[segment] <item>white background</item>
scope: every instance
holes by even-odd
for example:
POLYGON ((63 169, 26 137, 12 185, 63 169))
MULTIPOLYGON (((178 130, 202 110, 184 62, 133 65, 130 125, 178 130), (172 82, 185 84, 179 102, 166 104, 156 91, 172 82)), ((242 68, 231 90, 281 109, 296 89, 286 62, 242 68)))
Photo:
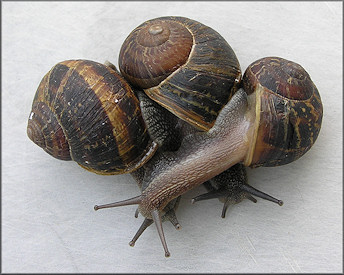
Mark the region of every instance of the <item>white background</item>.
POLYGON ((342 272, 342 46, 342 2, 332 2, 139 2, 2 2, 2 272, 170 272, 342 272), (138 189, 130 175, 112 176, 99 176, 82 169, 75 163, 56 160, 32 143, 26 135, 26 126, 34 94, 43 75, 56 63, 63 60, 79 58, 103 62, 107 59, 116 64, 122 42, 133 29, 146 20, 165 15, 185 16, 201 22, 217 30, 230 44, 236 53, 243 70, 252 62, 264 56, 281 56, 301 64, 309 73, 321 93, 324 107, 323 125, 318 139, 314 146, 305 156, 291 164, 275 168, 262 168, 249 170, 249 182, 254 186, 284 201, 283 207, 259 199, 257 204, 245 201, 229 209, 226 220, 220 218, 222 206, 217 199, 190 205, 190 199, 205 190, 201 187, 184 194, 177 214, 183 229, 177 231, 168 223, 163 223, 171 257, 166 259, 155 228, 150 226, 132 249, 128 244, 143 220, 134 218, 135 206, 131 206, 94 212, 93 204, 108 203, 138 195, 138 189))

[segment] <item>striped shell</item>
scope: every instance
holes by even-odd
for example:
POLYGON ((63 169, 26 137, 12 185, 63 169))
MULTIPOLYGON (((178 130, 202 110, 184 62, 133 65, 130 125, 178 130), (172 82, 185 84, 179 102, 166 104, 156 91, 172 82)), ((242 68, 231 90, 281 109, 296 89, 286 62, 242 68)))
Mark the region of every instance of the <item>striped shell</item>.
POLYGON ((300 65, 282 58, 274 57, 267 57, 256 61, 249 66, 245 72, 243 78, 243 86, 245 91, 253 96, 256 106, 256 128, 253 134, 255 142, 252 143, 249 153, 245 161, 245 165, 254 167, 261 166, 275 166, 287 164, 299 158, 307 152, 317 139, 321 126, 323 112, 323 108, 320 96, 318 91, 307 72, 300 65))
POLYGON ((203 130, 209 130, 213 125, 221 109, 229 100, 236 90, 241 78, 240 66, 235 54, 230 46, 221 35, 214 30, 196 21, 182 17, 159 17, 145 22, 132 31, 123 43, 119 57, 119 68, 122 74, 132 85, 143 88, 148 96, 182 119, 203 130))
POLYGON ((27 133, 30 139, 54 157, 64 160, 74 160, 83 167, 93 172, 101 174, 117 174, 130 172, 145 163, 158 147, 151 141, 140 111, 139 102, 127 82, 122 78, 111 68, 96 62, 84 60, 70 60, 58 63, 46 74, 39 85, 33 102, 32 109, 28 122, 27 133))

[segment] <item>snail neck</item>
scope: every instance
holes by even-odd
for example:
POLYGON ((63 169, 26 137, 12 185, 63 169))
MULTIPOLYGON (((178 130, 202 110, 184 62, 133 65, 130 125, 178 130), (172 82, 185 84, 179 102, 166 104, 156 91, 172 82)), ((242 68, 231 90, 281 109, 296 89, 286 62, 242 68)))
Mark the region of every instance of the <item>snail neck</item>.
POLYGON ((235 164, 243 161, 246 155, 248 148, 248 142, 247 135, 250 131, 251 122, 251 118, 246 115, 248 107, 247 95, 243 90, 239 90, 222 110, 213 127, 209 132, 199 132, 189 135, 184 139, 180 148, 175 152, 162 153, 154 157, 154 160, 148 168, 152 170, 148 174, 154 175, 149 179, 149 184, 142 194, 142 201, 140 207, 141 213, 145 216, 149 214, 152 209, 163 209, 169 201, 173 199, 219 174, 235 164))

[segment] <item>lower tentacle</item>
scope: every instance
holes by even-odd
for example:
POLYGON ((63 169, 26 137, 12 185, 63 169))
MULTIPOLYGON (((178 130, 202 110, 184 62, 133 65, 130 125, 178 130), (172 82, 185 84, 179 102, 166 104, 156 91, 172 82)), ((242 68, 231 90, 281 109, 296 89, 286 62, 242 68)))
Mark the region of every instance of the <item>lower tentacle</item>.
POLYGON ((129 245, 133 247, 135 244, 135 243, 137 240, 145 230, 147 228, 153 223, 153 220, 151 219, 145 218, 142 224, 137 232, 133 238, 129 243, 129 245))

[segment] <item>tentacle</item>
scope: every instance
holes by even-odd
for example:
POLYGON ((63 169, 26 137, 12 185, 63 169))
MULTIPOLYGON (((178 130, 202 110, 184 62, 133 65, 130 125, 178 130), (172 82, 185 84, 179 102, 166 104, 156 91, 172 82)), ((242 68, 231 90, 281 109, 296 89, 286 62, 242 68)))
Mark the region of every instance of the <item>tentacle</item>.
POLYGON ((228 207, 230 203, 228 197, 227 199, 224 203, 224 205, 222 211, 221 217, 224 218, 225 218, 226 212, 228 207))
POLYGON ((283 201, 275 198, 265 193, 254 188, 247 183, 247 176, 245 167, 241 163, 233 166, 209 181, 205 182, 204 185, 208 191, 208 192, 195 197, 190 201, 193 203, 197 201, 205 200, 210 199, 217 198, 224 203, 222 211, 221 217, 224 218, 229 205, 235 204, 240 202, 244 199, 248 199, 255 203, 257 202, 257 199, 252 196, 254 196, 276 203, 281 206, 283 205, 283 201))
POLYGON ((206 200, 216 198, 220 198, 227 197, 225 196, 229 194, 227 194, 223 193, 227 190, 221 189, 217 190, 213 190, 209 192, 202 194, 193 198, 192 198, 191 202, 192 204, 198 201, 206 200))
POLYGON ((170 252, 168 250, 167 245, 164 234, 162 225, 162 221, 159 210, 158 209, 154 209, 156 210, 151 211, 151 213, 153 220, 155 224, 160 238, 165 252, 165 257, 169 257, 170 256, 170 252))
POLYGON ((135 218, 138 218, 139 213, 139 209, 138 206, 135 212, 135 216, 134 214, 135 218))
POLYGON ((166 212, 164 216, 168 219, 177 230, 181 229, 181 226, 178 221, 174 210, 172 209, 167 212, 166 212))
POLYGON ((138 196, 125 200, 113 203, 101 205, 96 205, 94 206, 94 210, 96 210, 96 211, 100 209, 107 208, 117 207, 122 206, 131 205, 140 204, 142 198, 140 194, 139 196, 138 196))
POLYGON ((261 198, 272 202, 276 203, 281 206, 283 205, 283 201, 275 198, 263 192, 258 190, 251 186, 247 184, 240 186, 241 190, 242 190, 250 194, 261 198))
POLYGON ((153 220, 151 219, 145 218, 142 224, 137 232, 133 238, 129 243, 129 245, 133 247, 135 244, 135 243, 137 240, 145 230, 147 228, 153 223, 153 220))
POLYGON ((257 203, 257 199, 256 199, 249 194, 245 194, 245 197, 254 203, 257 203))

